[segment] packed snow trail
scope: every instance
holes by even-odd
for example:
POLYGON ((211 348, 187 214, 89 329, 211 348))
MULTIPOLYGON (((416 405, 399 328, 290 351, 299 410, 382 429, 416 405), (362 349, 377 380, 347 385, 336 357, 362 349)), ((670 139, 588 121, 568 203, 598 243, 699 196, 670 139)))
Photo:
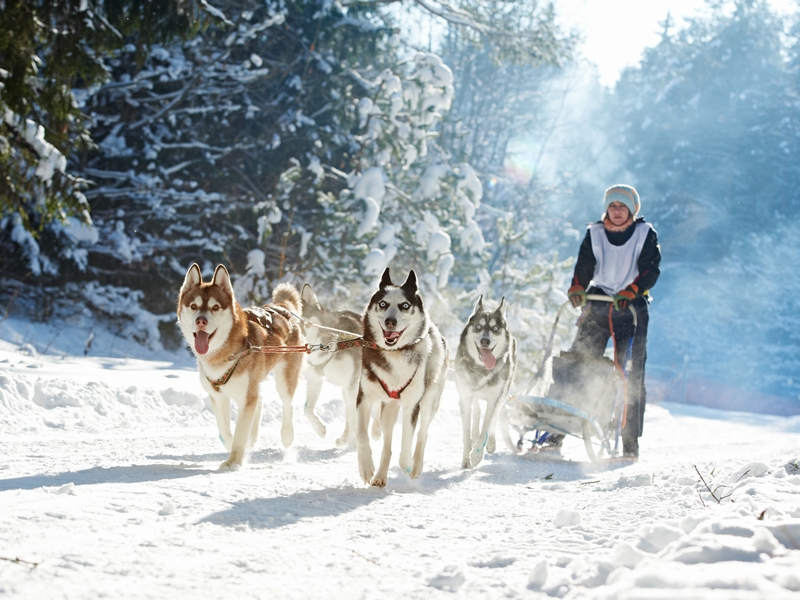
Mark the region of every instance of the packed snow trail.
POLYGON ((461 435, 457 395, 450 381, 431 431, 423 476, 412 481, 393 463, 385 490, 366 488, 359 479, 355 450, 333 447, 343 427, 343 406, 337 388, 325 387, 317 410, 329 426, 327 439, 318 438, 302 414, 304 386, 296 394, 296 446, 284 451, 279 440, 280 410, 271 378, 264 385, 265 404, 260 442, 246 466, 235 473, 215 470, 226 457, 194 371, 146 361, 32 357, 0 344, 0 593, 10 598, 176 597, 309 598, 697 598, 797 598, 800 579, 800 418, 761 417, 678 405, 649 406, 639 463, 590 464, 580 440, 568 439, 560 456, 514 456, 502 445, 475 470, 460 469, 461 435))

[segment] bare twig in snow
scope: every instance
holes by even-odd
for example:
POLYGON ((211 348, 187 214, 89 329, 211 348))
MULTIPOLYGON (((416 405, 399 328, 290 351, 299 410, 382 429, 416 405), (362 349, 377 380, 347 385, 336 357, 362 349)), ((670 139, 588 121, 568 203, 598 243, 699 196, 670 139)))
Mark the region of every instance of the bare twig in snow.
MULTIPOLYGON (((708 485, 699 470, 695 464, 695 469, 701 480, 704 485, 713 498, 717 501, 719 505, 720 501, 708 485)), ((713 476, 713 472, 712 470, 712 474, 713 476)))
POLYGON ((0 323, 5 322, 8 318, 11 309, 19 293, 19 288, 16 288, 5 308, 3 317, 0 323))
POLYGON ((58 337, 63 331, 66 327, 67 325, 66 322, 50 341, 41 353, 40 352, 38 358, 41 358, 47 352, 49 348, 52 344, 58 337))
POLYGON ((380 564, 368 557, 354 550, 350 549, 352 553, 359 557, 372 563, 377 566, 382 567, 380 564))
POLYGON ((27 561, 17 558, 13 558, 13 559, 5 557, 0 557, 0 559, 8 562, 22 564, 30 565, 32 569, 37 567, 40 563, 27 561))

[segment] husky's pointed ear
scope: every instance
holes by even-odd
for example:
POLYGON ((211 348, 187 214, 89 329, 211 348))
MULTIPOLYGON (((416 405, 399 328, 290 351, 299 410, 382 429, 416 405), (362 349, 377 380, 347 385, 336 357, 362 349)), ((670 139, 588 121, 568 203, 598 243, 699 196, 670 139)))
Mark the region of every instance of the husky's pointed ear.
POLYGON ((189 289, 202 283, 202 274, 199 266, 197 263, 193 263, 187 272, 185 279, 181 288, 181 292, 187 291, 189 289))
POLYGON ((499 305, 495 312, 498 312, 504 318, 505 318, 506 310, 505 298, 503 297, 502 297, 499 305))
POLYGON ((388 286, 393 285, 390 275, 390 271, 388 267, 384 271, 381 278, 379 286, 380 289, 384 289, 388 286))
POLYGON ((301 293, 301 299, 304 305, 307 306, 314 307, 315 309, 319 309, 319 303, 315 293, 309 284, 305 283, 302 288, 301 293))
POLYGON ((474 314, 476 314, 480 312, 483 312, 484 309, 482 299, 482 294, 481 294, 478 299, 475 305, 474 312, 473 310, 474 314))
POLYGON ((216 268, 212 279, 212 283, 220 287, 228 294, 232 297, 234 296, 232 285, 229 273, 224 265, 220 264, 216 268))
POLYGON ((417 292, 419 288, 416 274, 412 268, 409 273, 405 281, 402 285, 401 288, 405 290, 409 290, 413 292, 417 292))

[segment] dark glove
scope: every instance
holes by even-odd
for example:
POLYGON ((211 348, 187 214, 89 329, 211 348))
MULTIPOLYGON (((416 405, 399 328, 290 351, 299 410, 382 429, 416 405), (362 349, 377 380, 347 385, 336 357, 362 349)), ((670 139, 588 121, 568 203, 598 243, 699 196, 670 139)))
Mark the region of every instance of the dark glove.
POLYGON ((638 294, 638 286, 631 284, 613 296, 613 303, 614 309, 622 312, 628 309, 628 303, 634 300, 638 294))
POLYGON ((585 290, 582 286, 578 285, 574 285, 569 289, 568 294, 569 300, 573 306, 573 307, 578 308, 585 306, 586 300, 587 295, 585 290))

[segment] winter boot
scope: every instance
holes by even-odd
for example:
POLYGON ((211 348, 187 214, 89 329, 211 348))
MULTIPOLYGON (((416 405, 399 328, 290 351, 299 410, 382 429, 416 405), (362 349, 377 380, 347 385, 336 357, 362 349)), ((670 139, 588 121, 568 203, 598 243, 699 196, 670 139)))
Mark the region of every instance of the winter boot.
POLYGON ((639 451, 638 438, 632 437, 623 436, 622 440, 623 442, 623 457, 626 458, 638 459, 639 451))
POLYGON ((545 438, 540 444, 540 449, 544 449, 557 450, 561 448, 563 441, 566 436, 562 434, 548 434, 545 438))

